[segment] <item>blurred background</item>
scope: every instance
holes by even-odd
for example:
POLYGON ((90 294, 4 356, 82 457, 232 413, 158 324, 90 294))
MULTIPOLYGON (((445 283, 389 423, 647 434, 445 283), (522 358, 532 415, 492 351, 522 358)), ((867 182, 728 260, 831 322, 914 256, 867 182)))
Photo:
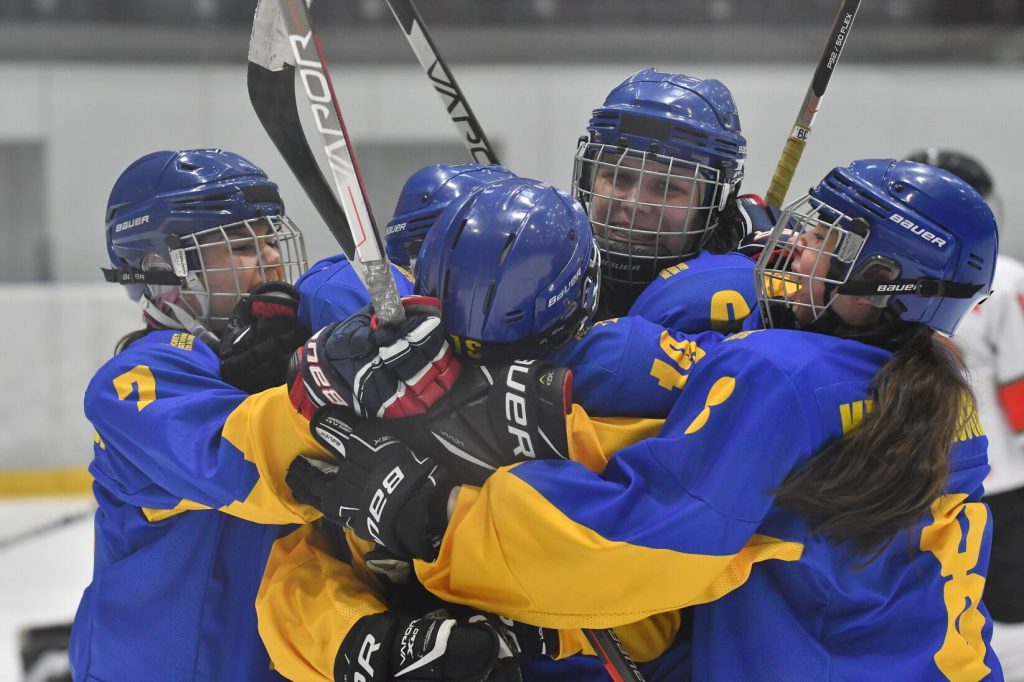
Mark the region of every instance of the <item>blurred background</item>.
MULTIPOLYGON (((8 346, 0 358, 0 499, 65 493, 62 515, 86 504, 92 431, 80 414, 85 385, 121 335, 140 326, 138 310, 117 286, 103 283, 99 268, 107 264, 103 233, 104 208, 112 182, 133 159, 156 149, 213 146, 235 150, 262 166, 281 185, 288 212, 304 230, 312 262, 338 249, 252 113, 245 84, 246 58, 255 0, 3 0, 0 7, 0 304, 8 346)), ((639 68, 650 66, 724 81, 737 100, 750 155, 743 190, 764 194, 839 5, 837 0, 422 0, 416 5, 505 165, 515 171, 568 189, 576 143, 592 110, 614 85, 639 68)), ((865 157, 900 157, 920 147, 939 146, 964 151, 980 160, 994 176, 1003 249, 1024 258, 1024 206, 1021 122, 1024 118, 1024 1, 1009 0, 864 0, 788 196, 794 199, 832 167, 865 157)), ((404 178, 426 163, 468 161, 457 134, 383 0, 317 0, 313 12, 379 225, 387 221, 404 178)), ((90 572, 86 555, 78 574, 69 566, 57 612, 70 616, 90 572)), ((16 553, 0 544, 0 563, 13 570, 16 553)), ((0 679, 13 679, 13 660, 0 657, 0 679)), ((0 622, 0 648, 9 638, 0 622)))

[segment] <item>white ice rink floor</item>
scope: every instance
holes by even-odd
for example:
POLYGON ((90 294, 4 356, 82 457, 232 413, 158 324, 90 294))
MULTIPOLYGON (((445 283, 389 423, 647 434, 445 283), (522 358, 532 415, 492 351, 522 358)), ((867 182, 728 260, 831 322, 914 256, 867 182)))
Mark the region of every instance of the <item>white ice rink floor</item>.
MULTIPOLYGON (((0 551, 0 680, 11 682, 23 679, 18 646, 18 632, 28 626, 54 625, 71 622, 81 595, 91 578, 93 543, 92 516, 25 540, 0 551)), ((89 508, 91 496, 78 497, 24 498, 0 500, 0 547, 8 539, 25 531, 89 508)))

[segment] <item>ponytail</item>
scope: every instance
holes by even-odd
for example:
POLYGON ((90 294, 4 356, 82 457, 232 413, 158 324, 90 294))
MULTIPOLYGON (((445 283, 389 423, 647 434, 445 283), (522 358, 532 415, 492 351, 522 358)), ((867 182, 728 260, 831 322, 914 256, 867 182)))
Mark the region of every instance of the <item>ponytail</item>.
POLYGON ((836 541, 852 540, 858 553, 881 552, 900 532, 913 526, 945 489, 949 471, 949 448, 976 414, 973 394, 950 349, 936 339, 928 327, 915 323, 901 337, 902 345, 873 378, 871 392, 875 407, 859 426, 828 445, 805 466, 789 475, 775 492, 777 504, 809 519, 815 532, 825 533, 836 541))

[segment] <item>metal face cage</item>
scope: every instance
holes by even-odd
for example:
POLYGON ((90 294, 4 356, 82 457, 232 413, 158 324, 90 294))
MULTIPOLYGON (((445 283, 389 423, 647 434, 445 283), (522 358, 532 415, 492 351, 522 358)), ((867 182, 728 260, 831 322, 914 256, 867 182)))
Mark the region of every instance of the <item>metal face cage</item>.
POLYGON ((668 156, 610 145, 583 143, 578 149, 574 163, 573 188, 575 195, 586 208, 599 247, 604 253, 604 275, 608 280, 632 284, 649 282, 663 268, 696 255, 717 223, 718 212, 728 197, 729 189, 721 180, 719 171, 709 166, 668 156))
POLYGON ((807 194, 785 208, 768 239, 755 267, 755 284, 765 326, 772 327, 778 323, 775 313, 784 305, 806 325, 818 320, 832 305, 837 288, 850 279, 869 233, 864 221, 855 219, 807 194), (809 311, 809 317, 799 313, 800 309, 809 311))
POLYGON ((171 264, 174 274, 184 279, 179 291, 195 300, 195 305, 186 297, 178 297, 177 304, 186 307, 196 320, 211 329, 223 329, 235 303, 256 283, 263 281, 280 281, 294 283, 308 267, 303 236, 297 226, 286 216, 274 215, 236 222, 187 235, 173 235, 168 238, 171 264))

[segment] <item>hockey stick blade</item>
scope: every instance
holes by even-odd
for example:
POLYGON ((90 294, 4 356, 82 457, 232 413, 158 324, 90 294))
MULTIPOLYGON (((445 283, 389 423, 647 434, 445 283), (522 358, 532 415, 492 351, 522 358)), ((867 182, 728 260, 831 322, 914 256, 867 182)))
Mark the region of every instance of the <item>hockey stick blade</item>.
POLYGON ((325 60, 319 39, 313 28, 312 20, 306 0, 279 0, 283 23, 299 80, 302 85, 322 143, 336 192, 346 216, 355 251, 353 262, 365 267, 365 284, 378 319, 384 324, 394 324, 403 321, 405 317, 383 241, 373 219, 362 178, 325 60))
MULTIPOLYGON (((348 258, 354 258, 355 249, 344 213, 321 170, 303 132, 295 95, 295 69, 290 60, 291 54, 281 20, 279 4, 273 0, 260 0, 257 6, 249 48, 247 83, 251 104, 264 129, 348 258)), ((355 269, 362 276, 361 269, 355 269)))
POLYGON ((860 5, 861 0, 843 0, 831 28, 828 41, 818 62, 813 78, 802 103, 790 135, 785 145, 765 198, 769 205, 776 208, 781 208, 804 149, 827 86, 846 44, 860 5))
POLYGON ((335 114, 340 118, 335 98, 311 23, 306 2, 291 3, 275 0, 258 0, 249 49, 248 85, 251 103, 264 128, 367 288, 379 319, 384 323, 401 321, 404 315, 391 270, 383 250, 383 245, 366 206, 365 193, 358 178, 361 212, 357 207, 354 222, 330 187, 304 134, 295 95, 295 76, 298 71, 311 105, 332 173, 341 192, 333 150, 326 140, 321 110, 327 109, 322 102, 313 100, 309 84, 324 84, 315 96, 334 103, 335 114), (301 57, 282 13, 286 7, 291 20, 301 15, 306 25, 305 44, 316 42, 316 61, 301 57))
POLYGON ((389 7, 425 73, 438 93, 447 112, 474 162, 480 163, 499 164, 498 158, 462 91, 445 61, 441 58, 420 14, 411 0, 386 0, 389 7))
MULTIPOLYGON (((294 96, 294 66, 287 65, 276 73, 250 61, 248 68, 248 88, 255 112, 272 141, 347 257, 351 260, 355 252, 354 244, 347 226, 347 220, 322 173, 302 131, 294 96), (347 229, 336 229, 342 225, 347 229)), ((362 276, 362 270, 357 268, 357 272, 362 276)))

